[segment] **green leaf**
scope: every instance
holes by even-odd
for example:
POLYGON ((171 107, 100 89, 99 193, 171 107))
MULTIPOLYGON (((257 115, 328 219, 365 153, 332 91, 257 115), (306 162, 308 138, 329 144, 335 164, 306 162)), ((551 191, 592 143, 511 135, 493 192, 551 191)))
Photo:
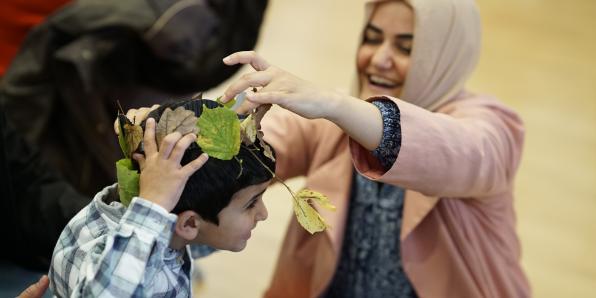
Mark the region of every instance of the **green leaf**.
POLYGON ((122 159, 116 162, 118 189, 119 193, 120 201, 123 205, 128 206, 130 203, 133 197, 138 196, 139 192, 139 178, 140 174, 133 168, 133 164, 131 159, 122 159))
POLYGON ((217 98, 216 101, 218 103, 229 109, 236 103, 236 99, 234 98, 230 100, 226 103, 221 102, 221 96, 217 98))
POLYGON ((240 147, 240 123, 235 112, 229 109, 220 107, 212 109, 207 108, 207 106, 203 104, 203 111, 197 122, 199 129, 199 133, 197 142, 201 149, 210 156, 223 160, 229 160, 239 153, 240 147))

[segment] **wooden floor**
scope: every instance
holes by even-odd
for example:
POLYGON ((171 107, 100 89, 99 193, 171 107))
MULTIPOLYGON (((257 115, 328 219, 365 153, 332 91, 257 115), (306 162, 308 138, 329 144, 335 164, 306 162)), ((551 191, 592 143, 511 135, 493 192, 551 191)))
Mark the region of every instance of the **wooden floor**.
MULTIPOLYGON (((496 95, 520 112, 526 124, 527 136, 523 160, 517 179, 517 197, 518 229, 523 245, 523 263, 532 285, 535 297, 596 297, 596 155, 596 0, 503 0, 499 1, 479 0, 484 28, 483 52, 479 66, 470 83, 471 89, 496 95)), ((361 0, 272 0, 257 50, 272 62, 298 75, 327 87, 348 90, 354 66, 354 53, 362 17, 361 0)), ((246 250, 241 253, 219 253, 199 262, 206 279, 197 292, 199 297, 259 297, 268 283, 291 210, 290 196, 280 187, 274 187, 265 195, 270 215, 267 221, 260 224, 246 250)), ((303 180, 297 179, 290 182, 294 188, 299 188, 303 180)), ((209 92, 214 95, 220 95, 223 86, 209 92)))

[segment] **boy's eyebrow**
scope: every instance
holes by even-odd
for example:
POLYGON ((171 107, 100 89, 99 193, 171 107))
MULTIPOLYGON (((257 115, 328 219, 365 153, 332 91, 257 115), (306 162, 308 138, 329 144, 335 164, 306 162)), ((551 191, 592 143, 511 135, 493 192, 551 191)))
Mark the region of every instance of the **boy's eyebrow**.
POLYGON ((264 188, 262 191, 252 197, 244 206, 245 207, 249 206, 250 204, 265 192, 267 188, 264 188))

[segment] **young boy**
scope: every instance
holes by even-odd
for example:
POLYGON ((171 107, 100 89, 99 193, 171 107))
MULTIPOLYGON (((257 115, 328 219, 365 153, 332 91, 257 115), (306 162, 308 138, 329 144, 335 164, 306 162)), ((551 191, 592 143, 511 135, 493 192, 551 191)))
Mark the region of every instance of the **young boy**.
POLYGON ((244 248, 256 224, 267 218, 267 211, 261 198, 272 177, 269 169, 274 171, 276 164, 264 155, 262 148, 250 151, 242 146, 235 160, 224 161, 213 158, 208 159, 195 142, 195 134, 182 135, 177 132, 165 136, 158 150, 155 139, 155 119, 159 118, 165 106, 150 114, 146 122, 143 143, 145 155, 136 154, 132 157, 139 162, 140 170, 140 191, 127 208, 119 202, 116 185, 108 186, 96 195, 93 201, 71 220, 61 235, 54 252, 49 274, 51 287, 55 295, 62 297, 82 296, 87 297, 145 297, 150 296, 191 297, 190 279, 192 264, 189 248, 189 244, 203 244, 214 248, 238 252, 244 248))

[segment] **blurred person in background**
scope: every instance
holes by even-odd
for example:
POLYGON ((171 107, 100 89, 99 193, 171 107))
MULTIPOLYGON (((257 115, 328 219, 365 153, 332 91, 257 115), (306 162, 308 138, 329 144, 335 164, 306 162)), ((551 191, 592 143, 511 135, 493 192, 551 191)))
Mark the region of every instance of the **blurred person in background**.
MULTIPOLYGON (((9 15, 0 21, 0 32, 5 43, 0 48, 3 69, 0 83, 3 129, 11 125, 6 136, 19 141, 6 141, 10 146, 2 163, 6 165, 2 172, 4 194, 1 202, 10 216, 5 217, 7 237, 17 233, 17 238, 28 241, 22 250, 19 245, 4 248, 2 258, 17 265, 46 271, 52 248, 61 230, 71 217, 102 187, 115 181, 115 161, 119 158, 120 150, 111 129, 118 108, 117 99, 123 107, 146 105, 214 87, 235 73, 239 67, 229 68, 221 63, 221 58, 237 50, 251 48, 255 45, 268 1, 214 0, 190 0, 172 1, 158 0, 104 1, 82 0, 63 5, 67 1, 38 4, 14 0, 4 4, 0 16, 9 15), (27 30, 40 22, 27 36, 14 57, 15 51, 27 30), (41 166, 35 161, 48 160, 48 166, 41 166)), ((2 281, 23 289, 22 282, 33 283, 31 276, 40 277, 37 273, 21 272, 21 268, 8 265, 1 269, 2 281)))
POLYGON ((27 33, 35 26, 42 22, 47 16, 71 0, 4 0, 0 12, 0 78, 4 75, 11 61, 14 57, 27 33))
POLYGON ((5 244, 0 247, 0 296, 7 297, 14 296, 21 292, 27 285, 37 280, 42 273, 48 270, 54 246, 62 230, 70 219, 89 203, 91 199, 79 193, 54 170, 43 161, 39 152, 24 141, 20 133, 13 128, 7 121, 4 111, 0 107, 0 190, 2 194, 0 201, 0 235, 5 244))
POLYGON ((114 165, 120 154, 118 144, 111 131, 112 123, 118 111, 118 100, 123 108, 152 104, 214 87, 235 73, 239 67, 229 68, 221 63, 221 58, 235 51, 254 47, 268 0, 183 0, 177 1, 155 0, 79 0, 64 6, 31 31, 5 73, 0 86, 0 103, 4 105, 7 117, 28 141, 42 148, 42 155, 79 191, 89 197, 116 179, 114 165))

